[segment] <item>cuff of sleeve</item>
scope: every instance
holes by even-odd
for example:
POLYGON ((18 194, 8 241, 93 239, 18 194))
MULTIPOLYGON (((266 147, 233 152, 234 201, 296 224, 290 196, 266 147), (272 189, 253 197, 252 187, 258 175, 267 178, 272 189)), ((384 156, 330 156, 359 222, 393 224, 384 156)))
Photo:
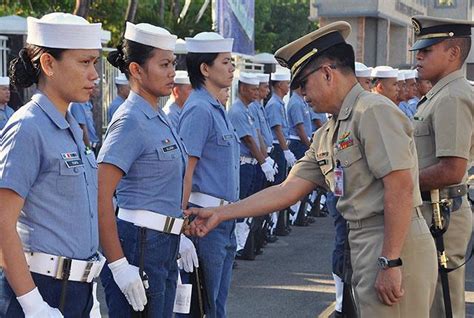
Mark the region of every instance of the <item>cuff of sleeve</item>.
POLYGON ((20 184, 16 182, 8 181, 0 181, 0 188, 8 189, 13 191, 17 193, 18 195, 24 199, 25 199, 29 191, 25 186, 20 184))
POLYGON ((112 156, 107 156, 98 161, 98 164, 105 163, 113 165, 117 167, 123 171, 126 175, 128 172, 129 167, 128 166, 124 161, 116 157, 112 156))
POLYGON ((457 157, 465 159, 469 161, 469 153, 465 153, 464 151, 458 151, 446 149, 447 150, 442 149, 440 150, 436 150, 436 157, 457 157))

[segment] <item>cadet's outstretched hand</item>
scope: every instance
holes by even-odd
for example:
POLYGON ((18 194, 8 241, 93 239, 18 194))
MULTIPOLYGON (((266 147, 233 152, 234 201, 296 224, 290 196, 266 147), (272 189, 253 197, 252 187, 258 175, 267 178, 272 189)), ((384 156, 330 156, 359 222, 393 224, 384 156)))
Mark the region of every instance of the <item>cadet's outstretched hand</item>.
POLYGON ((399 302, 404 295, 404 291, 402 287, 402 275, 400 267, 395 267, 384 270, 379 270, 376 280, 375 284, 375 288, 380 301, 386 305, 391 306, 399 302))
POLYGON ((195 218, 185 229, 185 235, 191 235, 201 237, 206 235, 213 229, 218 226, 221 221, 218 214, 214 209, 210 208, 193 208, 186 209, 183 213, 190 218, 194 214, 195 218))

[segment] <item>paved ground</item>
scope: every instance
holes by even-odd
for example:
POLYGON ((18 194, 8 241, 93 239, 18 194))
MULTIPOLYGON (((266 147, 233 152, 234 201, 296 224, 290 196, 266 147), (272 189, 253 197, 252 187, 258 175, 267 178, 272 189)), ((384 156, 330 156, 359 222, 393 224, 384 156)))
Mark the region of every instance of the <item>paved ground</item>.
MULTIPOLYGON (((304 228, 294 227, 290 236, 280 238, 278 242, 269 245, 255 261, 238 261, 238 267, 234 271, 233 282, 228 301, 228 318, 234 318, 259 318, 263 317, 282 318, 293 317, 304 318, 327 317, 332 313, 334 297, 334 285, 332 280, 330 260, 334 233, 331 218, 319 218, 316 223, 304 228)), ((467 267, 466 285, 468 317, 474 317, 474 264, 472 260, 467 267)))

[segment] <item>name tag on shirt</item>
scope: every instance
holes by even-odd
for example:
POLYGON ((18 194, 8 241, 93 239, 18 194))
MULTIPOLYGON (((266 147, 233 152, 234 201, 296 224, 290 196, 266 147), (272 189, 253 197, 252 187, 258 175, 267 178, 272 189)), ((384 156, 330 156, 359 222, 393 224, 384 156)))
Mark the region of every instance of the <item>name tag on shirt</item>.
POLYGON ((73 159, 69 160, 65 160, 65 163, 68 168, 71 168, 83 166, 83 161, 80 159, 73 159))
POLYGON ((178 149, 177 145, 175 143, 174 145, 166 146, 162 148, 165 153, 168 152, 178 149))
POLYGON ((232 139, 233 137, 233 135, 231 134, 225 134, 227 135, 223 135, 223 139, 227 141, 232 139))

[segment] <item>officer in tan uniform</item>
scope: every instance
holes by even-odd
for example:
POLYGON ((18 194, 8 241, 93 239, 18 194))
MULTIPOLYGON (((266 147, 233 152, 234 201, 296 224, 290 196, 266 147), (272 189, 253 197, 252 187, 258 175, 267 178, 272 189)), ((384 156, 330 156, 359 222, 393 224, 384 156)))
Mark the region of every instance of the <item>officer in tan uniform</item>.
MULTIPOLYGON (((471 47, 471 29, 474 24, 472 21, 463 21, 420 16, 416 16, 412 19, 417 39, 411 50, 416 52, 418 74, 420 79, 432 81, 433 88, 420 100, 414 119, 415 141, 418 155, 419 175, 423 201, 422 212, 430 226, 432 221, 432 211, 430 201, 430 189, 440 189, 440 198, 449 200, 451 204, 450 222, 447 231, 443 236, 448 262, 448 268, 456 268, 465 262, 465 255, 472 229, 471 224, 472 214, 467 197, 467 170, 473 158, 473 140, 474 94, 461 69, 471 47)), ((449 287, 453 313, 453 317, 465 317, 465 267, 462 266, 448 274, 449 287)), ((444 317, 445 313, 441 284, 439 282, 430 317, 444 317)))
POLYGON ((352 283, 359 317, 427 317, 435 291, 437 273, 435 246, 426 223, 417 207, 422 204, 418 183, 418 167, 411 123, 395 104, 385 97, 367 92, 358 84, 354 71, 354 50, 344 39, 350 34, 350 25, 345 22, 336 22, 321 28, 279 49, 275 55, 279 63, 290 68, 293 76, 292 87, 301 87, 307 101, 319 112, 332 113, 333 117, 316 132, 310 149, 291 171, 289 177, 280 185, 271 187, 237 203, 212 209, 190 209, 184 213, 197 215, 188 232, 201 236, 224 220, 249 216, 263 215, 293 203, 318 185, 326 187, 340 197, 337 208, 348 222, 353 272, 352 283))

